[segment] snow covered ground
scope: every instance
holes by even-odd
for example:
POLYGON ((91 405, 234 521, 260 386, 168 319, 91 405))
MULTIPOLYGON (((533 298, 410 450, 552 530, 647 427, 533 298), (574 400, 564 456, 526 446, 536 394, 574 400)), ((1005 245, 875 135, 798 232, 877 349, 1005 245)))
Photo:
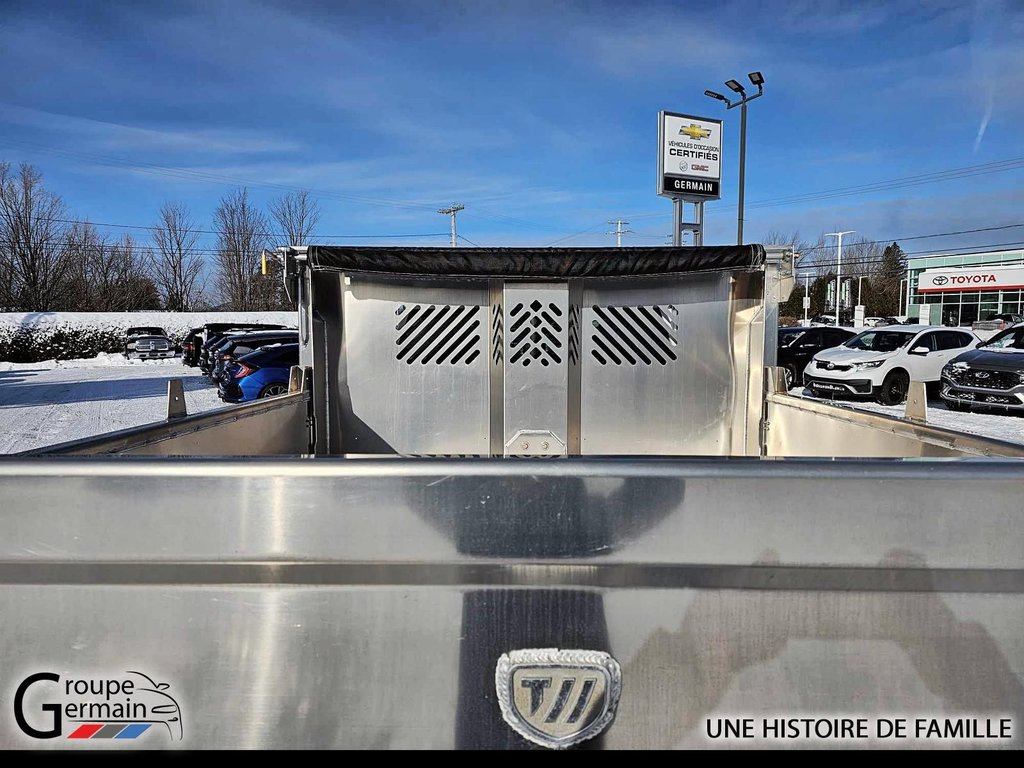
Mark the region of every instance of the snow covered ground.
MULTIPOLYGON (((1024 416, 991 412, 960 412, 947 410, 942 400, 934 397, 928 401, 927 420, 932 425, 1007 441, 1020 443, 1024 442, 1024 416)), ((885 406, 869 400, 824 400, 836 405, 871 411, 897 417, 903 417, 905 413, 905 405, 895 406, 885 406)), ((795 387, 788 392, 793 395, 815 399, 801 387, 795 387)))
POLYGON ((199 372, 198 368, 184 367, 179 358, 160 360, 127 360, 120 354, 103 354, 91 360, 70 360, 20 364, 0 362, 0 453, 11 453, 163 420, 166 415, 166 397, 168 380, 182 378, 188 412, 192 414, 225 406, 217 397, 216 391, 199 372))
MULTIPOLYGON (((119 354, 102 354, 90 360, 71 360, 21 364, 0 362, 0 453, 12 453, 162 420, 166 414, 167 382, 175 377, 183 380, 187 407, 191 415, 225 406, 217 397, 216 390, 197 369, 183 366, 179 358, 163 360, 128 360, 119 354)), ((1024 417, 1011 414, 956 412, 946 410, 941 401, 931 400, 928 409, 928 421, 935 425, 1014 442, 1024 442, 1024 417)), ((886 407, 870 401, 836 400, 833 404, 903 417, 904 406, 886 407)), ((790 394, 805 397, 803 387, 791 389, 790 394)))

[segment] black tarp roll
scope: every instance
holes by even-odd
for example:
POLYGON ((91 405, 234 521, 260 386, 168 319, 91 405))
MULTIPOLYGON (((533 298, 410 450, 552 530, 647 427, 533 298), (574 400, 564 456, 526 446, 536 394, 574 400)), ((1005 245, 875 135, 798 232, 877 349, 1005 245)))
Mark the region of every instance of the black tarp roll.
POLYGON ((401 275, 487 278, 563 279, 581 277, 628 277, 760 268, 765 262, 765 251, 762 245, 682 247, 536 248, 491 248, 375 247, 314 245, 308 247, 308 263, 315 270, 401 275))

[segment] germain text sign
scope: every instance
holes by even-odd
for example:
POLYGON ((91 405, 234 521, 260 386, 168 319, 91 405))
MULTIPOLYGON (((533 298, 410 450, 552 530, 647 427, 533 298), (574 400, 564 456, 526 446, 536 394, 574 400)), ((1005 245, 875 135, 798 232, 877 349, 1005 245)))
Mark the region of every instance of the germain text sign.
POLYGON ((658 195, 698 200, 716 199, 720 198, 722 141, 722 121, 662 111, 659 117, 658 195))

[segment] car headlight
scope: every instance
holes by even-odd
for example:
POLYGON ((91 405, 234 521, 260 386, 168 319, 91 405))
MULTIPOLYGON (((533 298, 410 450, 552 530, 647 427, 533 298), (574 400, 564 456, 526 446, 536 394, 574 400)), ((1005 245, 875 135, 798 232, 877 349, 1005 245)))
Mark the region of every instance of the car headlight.
POLYGON ((869 362, 853 363, 851 364, 854 371, 873 369, 880 367, 887 361, 884 360, 878 360, 869 362))

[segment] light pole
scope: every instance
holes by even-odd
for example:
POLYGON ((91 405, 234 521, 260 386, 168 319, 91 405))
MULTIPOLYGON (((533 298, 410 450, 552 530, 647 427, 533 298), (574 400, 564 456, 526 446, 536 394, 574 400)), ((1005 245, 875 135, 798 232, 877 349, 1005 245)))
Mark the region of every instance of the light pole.
POLYGON ((856 231, 845 231, 833 233, 825 233, 825 236, 837 236, 837 268, 836 279, 835 302, 835 325, 839 327, 839 313, 841 301, 841 282, 840 284, 841 273, 842 239, 845 234, 851 234, 856 231))
POLYGON ((749 102, 763 95, 764 78, 761 72, 753 72, 748 74, 749 81, 758 88, 757 93, 751 96, 747 95, 742 84, 735 79, 726 81, 725 85, 741 97, 739 101, 734 102, 717 92, 706 90, 705 95, 711 98, 725 102, 728 110, 737 106, 741 107, 740 148, 738 208, 737 244, 743 244, 744 206, 745 174, 745 151, 747 108, 749 102))

